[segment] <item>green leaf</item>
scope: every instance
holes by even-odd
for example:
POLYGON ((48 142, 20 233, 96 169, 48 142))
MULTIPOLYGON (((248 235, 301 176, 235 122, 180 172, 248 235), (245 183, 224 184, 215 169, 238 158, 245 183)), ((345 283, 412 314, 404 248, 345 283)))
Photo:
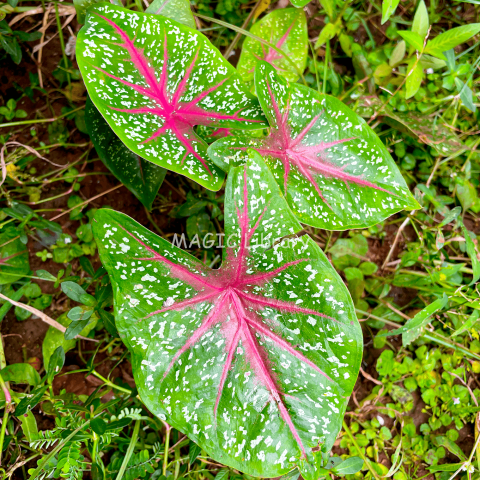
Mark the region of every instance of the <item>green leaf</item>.
POLYGON ((330 19, 334 17, 336 9, 335 0, 319 0, 319 2, 326 12, 330 19))
POLYGON ((65 338, 65 340, 72 340, 83 330, 88 326, 91 321, 89 318, 79 320, 71 323, 68 327, 64 334, 65 338))
POLYGON ((44 394, 48 390, 48 385, 42 385, 44 386, 38 385, 40 386, 35 387, 31 393, 24 397, 16 407, 14 414, 17 418, 25 414, 36 406, 41 400, 44 394))
POLYGON ((3 229, 0 235, 0 285, 12 283, 18 280, 30 272, 29 259, 28 251, 25 246, 21 241, 19 237, 21 232, 14 227, 9 225, 3 229))
POLYGON ((120 140, 92 102, 88 96, 85 109, 87 130, 97 153, 104 164, 142 203, 150 211, 154 200, 166 174, 167 170, 151 162, 144 159, 132 151, 120 140))
POLYGON ((105 421, 101 418, 94 418, 90 423, 90 425, 93 431, 98 435, 103 435, 107 430, 107 425, 105 421))
POLYGON ((66 281, 61 283, 61 288, 63 292, 67 295, 67 297, 77 302, 81 303, 81 299, 80 301, 81 296, 86 294, 85 290, 76 283, 71 281, 66 281))
POLYGON ((267 166, 256 152, 250 150, 247 164, 231 169, 225 193, 225 239, 224 261, 220 269, 212 270, 187 253, 154 234, 124 214, 107 209, 97 210, 93 227, 101 260, 108 272, 113 286, 117 329, 131 353, 134 375, 140 397, 151 412, 185 434, 215 460, 253 476, 277 477, 299 466, 305 480, 314 480, 318 477, 312 450, 321 440, 326 451, 331 448, 341 427, 344 410, 355 383, 361 359, 362 335, 349 294, 344 284, 316 243, 307 236, 295 237, 303 229, 291 212, 267 166), (264 431, 275 432, 275 442, 270 438, 264 431), (304 421, 305 417, 318 419, 318 423, 304 421), (274 243, 287 235, 286 241, 274 243))
POLYGON ((317 49, 324 45, 327 41, 335 37, 336 34, 340 32, 341 28, 339 24, 333 23, 327 23, 322 29, 318 38, 315 44, 314 48, 317 49))
POLYGON ((402 342, 404 347, 407 346, 423 334, 425 326, 430 323, 432 316, 439 310, 445 307, 448 301, 447 295, 444 292, 442 297, 436 300, 423 309, 412 318, 406 322, 406 324, 399 328, 379 336, 402 335, 402 342))
POLYGON ((28 384, 34 386, 38 385, 40 382, 40 376, 33 366, 27 363, 15 363, 7 366, 0 371, 0 374, 4 381, 9 381, 22 384, 28 384))
POLYGON ((75 322, 79 321, 88 320, 92 315, 94 310, 90 307, 74 307, 68 312, 67 317, 71 320, 75 322))
POLYGON ((407 99, 413 97, 417 92, 421 85, 422 80, 424 76, 423 69, 420 63, 414 55, 409 61, 407 69, 406 90, 405 98, 407 99))
POLYGON ((339 464, 340 465, 335 466, 332 470, 335 474, 340 475, 354 474, 360 471, 364 464, 364 460, 359 457, 349 457, 339 464))
POLYGON ((436 436, 435 439, 435 443, 440 446, 444 447, 461 460, 465 462, 467 458, 459 446, 448 438, 444 436, 436 436))
POLYGON ((115 324, 114 316, 111 313, 101 309, 100 308, 97 312, 100 318, 103 322, 105 327, 109 334, 115 337, 119 337, 118 331, 117 330, 115 324))
POLYGON ((442 33, 433 39, 428 41, 424 52, 445 60, 444 52, 464 43, 473 36, 480 32, 480 23, 474 23, 454 28, 442 33))
POLYGON ((165 17, 170 18, 192 29, 196 29, 195 20, 191 11, 189 0, 153 0, 153 1, 146 10, 146 13, 161 15, 165 17))
POLYGON ((257 67, 255 78, 257 95, 271 126, 269 135, 263 138, 229 137, 216 141, 209 148, 209 155, 215 163, 226 171, 245 162, 245 148, 253 148, 263 156, 290 207, 301 222, 315 227, 333 230, 343 230, 351 228, 362 228, 377 224, 389 216, 403 209, 415 209, 419 207, 410 192, 398 168, 383 144, 366 122, 336 98, 320 94, 314 90, 298 84, 289 84, 277 74, 274 68, 262 61, 257 67))
POLYGON ((194 442, 190 441, 189 446, 189 465, 193 464, 200 453, 201 451, 201 447, 199 446, 194 442))
POLYGON ((469 86, 462 81, 458 78, 455 78, 455 84, 459 93, 462 104, 469 110, 474 113, 476 112, 476 106, 474 102, 476 98, 469 86))
POLYGON ((90 8, 86 23, 77 37, 77 60, 91 99, 110 126, 124 144, 137 155, 160 166, 184 175, 211 190, 218 190, 223 183, 224 173, 208 160, 206 153, 207 145, 194 131, 194 125, 214 126, 221 128, 259 129, 265 126, 264 118, 256 100, 242 84, 234 67, 227 62, 205 36, 163 16, 135 12, 105 3, 90 8), (105 35, 99 34, 99 30, 106 31, 105 35))
POLYGON ((274 45, 285 52, 294 63, 297 69, 281 54, 250 37, 245 38, 237 68, 240 75, 245 82, 253 81, 255 67, 260 60, 265 60, 276 68, 283 77, 290 81, 298 81, 298 71, 303 72, 306 68, 308 48, 308 37, 306 17, 303 9, 275 9, 252 26, 250 32, 274 45))
POLYGON ((423 49, 423 44, 424 40, 421 38, 419 34, 415 32, 405 31, 397 31, 397 32, 410 46, 414 47, 414 49, 418 51, 422 51, 423 49))
POLYGON ((395 47, 389 59, 389 66, 394 67, 400 63, 403 59, 405 55, 406 51, 406 44, 404 40, 401 40, 395 47))
POLYGON ((219 470, 215 477, 215 480, 227 480, 229 479, 230 471, 228 468, 223 468, 219 470))
POLYGON ((451 336, 453 338, 464 332, 469 331, 478 320, 480 315, 480 311, 476 308, 471 315, 469 317, 466 322, 462 324, 459 328, 452 333, 451 336))
POLYGON ((472 263, 473 277, 470 285, 476 284, 480 278, 480 263, 479 254, 476 245, 478 245, 478 242, 474 233, 470 234, 462 222, 461 228, 462 227, 463 234, 466 242, 466 249, 472 263), (475 238, 475 243, 472 238, 475 238))
POLYGON ((382 18, 381 23, 382 25, 388 21, 390 17, 394 14, 400 0, 383 0, 382 3, 382 18))
POLYGON ((28 442, 32 442, 38 438, 38 429, 36 419, 34 414, 30 411, 19 416, 19 419, 21 423, 22 430, 28 442))
POLYGON ((55 350, 49 360, 48 368, 47 373, 47 379, 49 383, 52 383, 54 376, 60 372, 64 364, 65 360, 65 353, 62 346, 58 346, 55 350))
POLYGON ((424 0, 420 0, 413 20, 412 27, 412 32, 416 33, 420 36, 422 41, 422 45, 428 31, 429 27, 429 20, 427 8, 425 4, 424 0))
MULTIPOLYGON (((54 351, 60 346, 67 352, 75 348, 77 340, 76 339, 68 340, 65 339, 64 333, 52 327, 49 327, 42 344, 42 352, 44 367, 48 372, 49 361, 54 351)), ((56 319, 60 323, 65 327, 68 327, 72 322, 67 317, 65 313, 56 319)), ((96 321, 89 323, 87 327, 83 329, 80 333, 83 336, 87 336, 91 330, 96 326, 96 321)))

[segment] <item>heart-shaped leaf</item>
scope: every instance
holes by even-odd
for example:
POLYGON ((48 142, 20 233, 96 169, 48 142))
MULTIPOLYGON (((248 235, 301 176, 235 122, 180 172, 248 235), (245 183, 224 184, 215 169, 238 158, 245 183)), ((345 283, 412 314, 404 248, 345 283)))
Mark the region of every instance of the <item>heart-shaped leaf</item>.
POLYGON ((25 245, 20 240, 20 233, 15 227, 8 225, 0 234, 0 285, 12 283, 19 279, 30 272, 29 261, 29 255, 25 245))
POLYGON ((147 209, 151 210, 153 202, 166 174, 165 169, 151 162, 145 160, 125 146, 102 116, 91 100, 87 98, 85 109, 85 116, 88 133, 101 160, 109 169, 142 203, 147 209))
POLYGON ((295 237, 302 228, 291 212, 267 166, 257 152, 251 151, 246 165, 231 169, 225 195, 225 242, 224 260, 220 270, 209 269, 195 258, 156 235, 123 214, 107 209, 96 211, 94 231, 101 259, 110 276, 114 290, 115 314, 118 331, 131 352, 136 384, 142 399, 152 412, 186 434, 217 461, 255 476, 276 477, 298 466, 307 480, 318 478, 312 448, 330 449, 341 427, 343 415, 359 369, 362 349, 361 331, 346 287, 316 243, 309 236, 295 237))
POLYGON ((288 80, 293 82, 298 79, 298 71, 303 72, 306 66, 308 47, 308 35, 306 17, 303 9, 277 9, 267 15, 251 27, 251 33, 267 41, 285 52, 297 67, 297 69, 281 54, 250 37, 246 37, 242 47, 241 55, 236 68, 245 82, 253 81, 255 66, 261 59, 274 66, 281 75, 288 80))
POLYGON ((264 62, 257 64, 255 76, 256 92, 271 127, 269 136, 259 139, 237 137, 220 139, 209 147, 209 155, 216 164, 226 170, 245 161, 247 147, 255 148, 265 159, 293 211, 302 223, 331 230, 368 227, 403 209, 415 209, 420 207, 409 191, 399 170, 385 147, 366 122, 333 96, 322 95, 307 87, 297 84, 289 84, 277 74, 274 68, 264 62))
POLYGON ((102 3, 89 8, 85 26, 80 31, 77 42, 77 60, 91 99, 114 131, 128 148, 145 159, 193 179, 206 188, 218 191, 223 181, 224 173, 208 160, 206 153, 207 145, 193 131, 195 125, 241 128, 261 128, 264 124, 264 118, 256 100, 242 84, 236 71, 202 34, 163 16, 133 12, 110 4, 102 3))

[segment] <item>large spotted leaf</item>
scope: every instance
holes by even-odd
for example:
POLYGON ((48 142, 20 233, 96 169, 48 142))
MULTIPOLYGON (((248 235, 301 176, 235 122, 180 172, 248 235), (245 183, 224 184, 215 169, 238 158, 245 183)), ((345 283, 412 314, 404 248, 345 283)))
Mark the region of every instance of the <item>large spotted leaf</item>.
POLYGON ((260 42, 250 37, 245 38, 237 68, 244 81, 253 81, 255 65, 262 59, 274 66, 283 77, 290 81, 297 81, 299 72, 303 72, 306 66, 308 47, 308 33, 305 12, 301 9, 277 9, 266 16, 252 26, 251 33, 269 42, 286 53, 294 65, 287 60, 284 55, 264 45, 260 42))
POLYGON ((135 12, 113 5, 102 3, 89 8, 86 23, 79 34, 77 44, 77 60, 91 99, 114 131, 128 148, 138 155, 160 166, 185 175, 212 190, 220 189, 224 176, 223 172, 210 162, 206 153, 207 145, 194 132, 194 125, 213 125, 226 128, 260 128, 266 123, 256 100, 242 84, 239 75, 202 34, 163 16, 135 12))
POLYGON ((192 256, 149 231, 127 216, 111 210, 99 210, 95 216, 94 231, 101 259, 110 276, 114 290, 116 324, 121 336, 131 352, 136 383, 142 400, 153 413, 186 434, 219 462, 255 476, 276 477, 298 466, 307 480, 319 478, 313 449, 330 450, 341 426, 342 418, 360 366, 362 347, 362 336, 347 289, 321 250, 308 236, 295 237, 302 227, 291 213, 276 183, 261 157, 252 151, 246 165, 232 169, 228 179, 225 197, 225 248, 222 266, 217 270, 209 269, 192 256))
POLYGON ((213 161, 227 172, 231 166, 240 164, 245 160, 247 148, 254 148, 263 156, 293 211, 302 223, 331 230, 368 227, 403 209, 412 210, 420 207, 409 191, 399 170, 385 147, 366 122, 336 98, 318 93, 310 88, 297 84, 289 84, 277 74, 274 68, 262 61, 256 68, 255 81, 257 95, 271 127, 269 136, 260 139, 228 137, 217 141, 209 148, 209 154, 213 161))

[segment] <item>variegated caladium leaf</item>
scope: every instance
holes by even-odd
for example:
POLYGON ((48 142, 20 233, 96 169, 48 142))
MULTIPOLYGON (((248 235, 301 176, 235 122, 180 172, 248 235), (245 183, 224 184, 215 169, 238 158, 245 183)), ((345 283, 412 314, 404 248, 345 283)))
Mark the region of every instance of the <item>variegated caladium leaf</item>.
POLYGON ((206 153, 207 145, 193 131, 195 125, 213 125, 226 128, 260 128, 265 125, 264 117, 254 96, 247 91, 235 69, 229 64, 202 34, 163 16, 135 12, 102 2, 89 8, 85 25, 80 32, 77 41, 77 60, 91 99, 117 135, 128 148, 145 159, 190 178, 211 190, 219 190, 225 174, 210 161, 206 153))
POLYGON ((271 127, 269 136, 260 139, 227 137, 219 140, 209 147, 209 155, 216 164, 226 170, 245 161, 247 148, 254 148, 263 156, 293 211, 301 222, 315 227, 333 230, 369 227, 403 209, 412 210, 420 207, 409 190, 399 170, 385 147, 366 122, 336 98, 321 94, 307 87, 286 82, 271 65, 261 61, 256 67, 255 82, 257 95, 271 127))
POLYGON ((217 270, 209 269, 192 256, 154 234, 125 215, 111 210, 97 210, 93 228, 101 259, 110 276, 114 291, 115 315, 118 331, 131 352, 136 384, 142 400, 153 413, 186 434, 217 461, 255 476, 276 477, 298 466, 306 480, 319 478, 313 449, 330 450, 340 429, 344 412, 358 373, 362 354, 362 336, 351 299, 344 284, 316 243, 308 236, 296 237, 302 228, 291 212, 272 175, 260 155, 252 151, 246 164, 232 169, 228 177, 225 198, 225 228, 223 265, 217 270))
POLYGON ((297 69, 282 55, 278 52, 247 36, 242 47, 241 55, 236 68, 245 82, 253 81, 255 66, 261 59, 274 66, 278 73, 288 80, 294 82, 298 80, 298 72, 303 72, 306 67, 308 47, 308 35, 306 17, 303 9, 276 9, 251 27, 251 33, 269 42, 286 53, 297 67, 297 69))

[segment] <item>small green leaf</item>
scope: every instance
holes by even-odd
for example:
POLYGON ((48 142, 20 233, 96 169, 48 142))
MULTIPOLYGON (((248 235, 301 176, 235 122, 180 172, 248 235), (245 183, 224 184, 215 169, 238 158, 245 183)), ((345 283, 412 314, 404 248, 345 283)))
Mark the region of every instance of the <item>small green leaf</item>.
POLYGON ((74 322, 80 321, 87 320, 90 318, 93 313, 93 309, 90 307, 80 307, 78 306, 73 308, 68 312, 67 317, 74 322))
POLYGON ((70 340, 74 339, 77 335, 79 335, 82 330, 87 327, 90 322, 89 318, 81 320, 80 320, 73 322, 70 324, 65 332, 64 337, 65 335, 65 340, 70 340))
POLYGON ((0 371, 0 374, 4 381, 9 381, 22 384, 28 384, 34 386, 38 385, 41 381, 40 376, 33 366, 27 363, 15 363, 7 366, 0 371))
POLYGON ((103 435, 107 430, 107 423, 101 418, 94 418, 90 423, 90 425, 93 431, 98 435, 103 435))
POLYGON ((382 3, 382 17, 381 24, 383 25, 395 12, 400 0, 383 0, 382 3))
POLYGON ((189 465, 192 465, 195 461, 201 451, 201 447, 196 444, 195 442, 191 441, 189 443, 189 465))
POLYGON ((449 30, 439 35, 432 40, 429 40, 426 47, 425 52, 442 59, 445 60, 444 52, 464 43, 473 36, 480 32, 480 23, 472 23, 472 24, 460 26, 449 30))
POLYGON ((397 32, 410 46, 414 47, 414 49, 418 51, 422 51, 423 49, 423 40, 418 33, 414 32, 406 31, 399 31, 397 32))
POLYGON ((338 465, 331 470, 336 474, 341 475, 354 474, 358 472, 362 469, 364 462, 363 458, 357 457, 351 457, 346 459, 338 465))
POLYGON ((429 20, 427 8, 425 4, 424 0, 420 0, 413 20, 412 27, 412 32, 416 33, 420 36, 422 40, 422 45, 425 38, 429 28, 429 20))
POLYGON ((471 315, 469 317, 466 322, 461 325, 458 329, 454 331, 451 335, 452 338, 459 335, 460 334, 471 329, 475 324, 478 320, 480 315, 480 311, 476 308, 471 315))
POLYGON ((405 99, 413 97, 417 92, 421 85, 422 80, 424 76, 422 67, 419 62, 414 55, 409 62, 407 70, 406 91, 405 99))
POLYGON ((471 285, 477 282, 480 278, 480 265, 479 254, 476 245, 478 245, 475 234, 471 234, 462 223, 461 227, 465 238, 466 244, 466 249, 472 263, 473 276, 472 280, 469 285, 471 285), (472 237, 472 235, 475 239, 475 243, 472 237))
POLYGON ((214 480, 227 480, 229 479, 230 471, 228 468, 221 468, 216 475, 214 480))
POLYGON ((400 63, 403 59, 405 55, 406 49, 406 44, 404 40, 401 40, 395 47, 390 57, 389 62, 390 67, 394 67, 400 63))
POLYGON ((406 322, 406 324, 399 328, 382 335, 389 336, 402 334, 402 341, 404 348, 412 342, 418 338, 423 332, 425 326, 431 321, 431 317, 440 309, 444 308, 448 301, 448 297, 444 292, 442 297, 436 300, 423 309, 412 318, 406 322))
POLYGON ((61 288, 64 293, 71 299, 77 302, 81 303, 81 299, 80 301, 81 296, 86 294, 85 290, 76 283, 71 281, 66 281, 61 283, 61 288))
POLYGON ((337 24, 333 23, 327 23, 322 29, 316 43, 314 48, 317 49, 324 45, 327 41, 335 37, 336 34, 340 32, 340 28, 337 24))
POLYGON ((29 394, 21 400, 19 404, 16 407, 14 414, 17 418, 23 415, 36 406, 41 400, 44 394, 47 390, 49 388, 48 385, 41 386, 39 385, 29 394))
POLYGON ((38 438, 38 429, 36 420, 35 416, 32 411, 27 411, 29 412, 23 414, 18 417, 21 423, 22 430, 28 442, 32 442, 38 438))
POLYGON ((54 376, 59 373, 63 366, 65 361, 65 353, 63 347, 59 346, 54 352, 51 357, 49 361, 48 369, 47 374, 47 379, 50 384, 53 380, 54 376))

